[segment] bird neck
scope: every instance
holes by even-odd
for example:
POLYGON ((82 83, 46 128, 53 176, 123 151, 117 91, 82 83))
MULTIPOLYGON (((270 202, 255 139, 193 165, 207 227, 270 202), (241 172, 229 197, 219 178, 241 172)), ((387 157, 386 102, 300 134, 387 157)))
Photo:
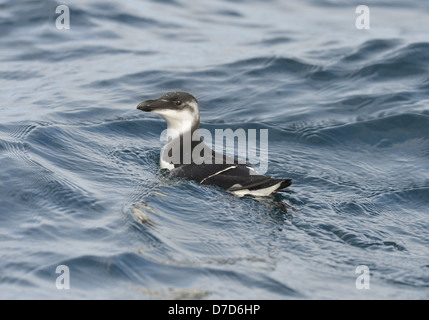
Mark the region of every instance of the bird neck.
POLYGON ((192 137, 195 131, 196 130, 200 128, 200 120, 198 115, 198 118, 191 119, 187 120, 183 120, 169 119, 167 120, 168 130, 169 130, 168 134, 173 140, 190 133, 190 137, 192 137))
POLYGON ((165 168, 171 170, 180 165, 193 163, 192 155, 194 148, 202 142, 201 137, 199 134, 199 120, 193 123, 179 123, 168 121, 167 143, 163 148, 161 152, 161 168, 165 168))

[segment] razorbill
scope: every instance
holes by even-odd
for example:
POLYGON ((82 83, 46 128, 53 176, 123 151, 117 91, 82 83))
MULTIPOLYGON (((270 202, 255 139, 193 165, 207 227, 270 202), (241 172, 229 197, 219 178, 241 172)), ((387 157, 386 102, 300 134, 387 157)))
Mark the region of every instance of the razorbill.
POLYGON ((197 131, 198 137, 194 140, 195 131, 200 128, 200 117, 197 99, 189 93, 183 92, 170 92, 157 99, 144 101, 137 106, 139 110, 159 114, 166 120, 169 130, 177 134, 172 134, 171 138, 161 153, 160 164, 161 168, 170 170, 170 177, 180 177, 195 180, 201 184, 215 185, 223 188, 239 197, 246 195, 261 196, 268 196, 274 192, 279 191, 291 185, 291 180, 274 178, 257 174, 249 164, 211 150, 204 142, 197 131), (202 150, 205 150, 204 155, 200 155, 202 150), (174 160, 173 153, 178 155, 174 160), (178 152, 172 152, 175 150, 181 150, 178 152))

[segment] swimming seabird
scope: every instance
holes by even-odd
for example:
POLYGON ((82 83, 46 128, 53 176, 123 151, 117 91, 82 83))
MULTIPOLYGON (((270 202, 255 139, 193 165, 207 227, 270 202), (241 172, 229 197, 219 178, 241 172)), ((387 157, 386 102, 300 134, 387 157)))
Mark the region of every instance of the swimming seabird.
POLYGON ((170 170, 170 177, 180 177, 195 180, 201 184, 216 185, 240 197, 245 195, 266 196, 286 188, 292 184, 291 179, 282 179, 257 174, 249 164, 211 150, 204 142, 198 134, 198 139, 191 139, 195 133, 199 133, 200 123, 199 109, 197 99, 189 93, 183 92, 170 92, 157 99, 144 101, 138 105, 136 109, 161 115, 166 121, 171 134, 172 138, 164 148, 160 158, 160 164, 161 168, 170 170), (177 146, 180 151, 179 155, 173 162, 172 153, 177 146), (201 150, 205 150, 204 155, 201 155, 201 150))

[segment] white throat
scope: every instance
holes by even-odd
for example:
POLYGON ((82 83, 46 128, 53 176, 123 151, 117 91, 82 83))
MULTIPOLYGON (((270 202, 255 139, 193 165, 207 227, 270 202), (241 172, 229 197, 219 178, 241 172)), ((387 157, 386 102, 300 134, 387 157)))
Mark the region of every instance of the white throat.
POLYGON ((179 149, 181 145, 177 139, 182 135, 186 139, 185 137, 191 138, 194 129, 199 128, 199 111, 197 103, 192 102, 187 105, 191 107, 182 110, 162 109, 156 109, 151 112, 161 115, 166 120, 168 127, 166 131, 166 139, 167 143, 161 151, 160 164, 161 168, 170 170, 174 169, 174 165, 169 158, 167 153, 169 152, 170 148, 179 143, 179 149), (189 136, 186 134, 189 133, 189 136))
POLYGON ((198 127, 199 117, 199 112, 193 112, 185 110, 184 111, 166 110, 158 110, 153 112, 163 116, 167 123, 169 133, 168 135, 174 139, 182 135, 186 132, 192 132, 192 128, 198 127))

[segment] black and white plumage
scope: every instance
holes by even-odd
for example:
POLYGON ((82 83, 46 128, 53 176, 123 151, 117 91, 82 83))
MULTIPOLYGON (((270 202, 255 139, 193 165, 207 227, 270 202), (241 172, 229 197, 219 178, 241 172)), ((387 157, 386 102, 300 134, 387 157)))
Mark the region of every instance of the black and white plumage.
MULTIPOLYGON (((245 195, 262 196, 268 196, 274 192, 279 191, 291 185, 291 180, 275 178, 256 174, 255 170, 248 164, 244 164, 237 159, 218 153, 212 150, 198 137, 198 141, 192 141, 187 151, 182 148, 185 137, 188 138, 200 127, 200 119, 197 99, 189 93, 183 92, 170 92, 157 99, 144 101, 137 106, 137 109, 147 112, 155 113, 161 115, 167 121, 168 129, 174 129, 177 135, 173 136, 161 154, 160 167, 170 170, 170 177, 180 177, 195 180, 201 184, 214 185, 218 186, 240 197, 245 195), (173 162, 165 159, 170 159, 166 153, 174 148, 174 144, 180 148, 180 159, 173 162), (205 149, 204 155, 205 159, 195 159, 195 157, 191 157, 194 148, 205 149), (207 157, 211 157, 210 161, 202 161, 207 159, 207 157), (190 158, 190 162, 184 160, 190 158)), ((201 156, 201 152, 197 152, 201 156)))

